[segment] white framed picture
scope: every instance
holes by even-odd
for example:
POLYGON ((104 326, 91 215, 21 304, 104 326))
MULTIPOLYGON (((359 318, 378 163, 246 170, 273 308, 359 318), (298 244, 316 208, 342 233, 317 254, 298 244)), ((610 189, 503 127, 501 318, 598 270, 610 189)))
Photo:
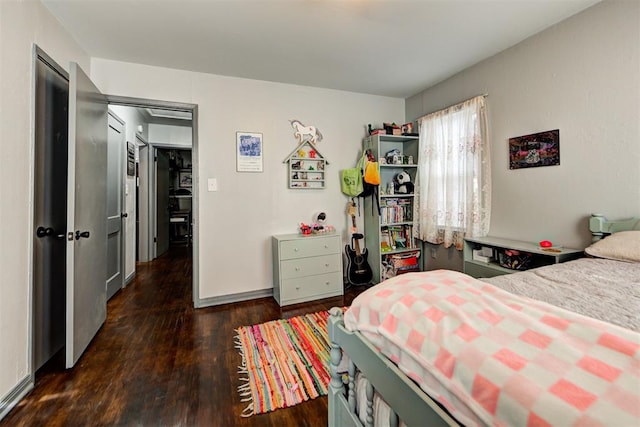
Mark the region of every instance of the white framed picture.
POLYGON ((179 179, 178 186, 181 188, 191 188, 192 186, 192 172, 190 171, 179 171, 179 179))
POLYGON ((262 133, 242 132, 236 132, 237 154, 237 172, 263 172, 263 138, 262 133))

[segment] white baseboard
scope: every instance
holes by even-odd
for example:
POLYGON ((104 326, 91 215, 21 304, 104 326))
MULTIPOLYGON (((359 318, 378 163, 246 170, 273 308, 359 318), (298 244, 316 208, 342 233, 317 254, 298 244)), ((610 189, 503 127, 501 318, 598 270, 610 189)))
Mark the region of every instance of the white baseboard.
POLYGON ((269 297, 273 297, 273 289, 265 289, 263 290, 253 291, 222 296, 206 298, 195 301, 195 308, 201 308, 225 304, 245 301, 255 299, 269 297))
POLYGON ((34 385, 33 378, 29 375, 24 378, 4 397, 0 401, 0 420, 2 420, 17 404, 27 393, 33 389, 34 385))
POLYGON ((136 275, 136 271, 134 270, 130 275, 126 277, 125 281, 124 286, 126 286, 134 279, 136 275))

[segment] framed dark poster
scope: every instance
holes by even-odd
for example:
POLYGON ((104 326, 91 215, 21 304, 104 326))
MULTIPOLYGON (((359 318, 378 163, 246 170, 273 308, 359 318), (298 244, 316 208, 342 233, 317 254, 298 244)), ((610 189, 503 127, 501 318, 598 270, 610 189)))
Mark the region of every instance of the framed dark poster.
POLYGON ((543 166, 560 165, 559 138, 559 129, 511 138, 509 140, 509 169, 516 169, 543 166))

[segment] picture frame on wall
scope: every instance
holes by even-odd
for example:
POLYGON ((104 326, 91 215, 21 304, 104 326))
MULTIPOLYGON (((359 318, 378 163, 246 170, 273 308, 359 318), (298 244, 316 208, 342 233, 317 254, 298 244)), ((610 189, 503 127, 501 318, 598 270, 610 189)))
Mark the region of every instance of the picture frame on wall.
POLYGON ((135 147, 133 143, 129 142, 127 142, 127 176, 135 176, 135 147))
POLYGON ((559 129, 511 138, 509 140, 509 169, 514 169, 558 165, 560 164, 559 133, 559 129))
POLYGON ((248 132, 236 132, 237 158, 236 168, 237 172, 263 172, 263 137, 262 133, 248 132))
POLYGON ((191 188, 192 186, 192 172, 190 171, 179 171, 178 176, 178 184, 180 188, 191 188))

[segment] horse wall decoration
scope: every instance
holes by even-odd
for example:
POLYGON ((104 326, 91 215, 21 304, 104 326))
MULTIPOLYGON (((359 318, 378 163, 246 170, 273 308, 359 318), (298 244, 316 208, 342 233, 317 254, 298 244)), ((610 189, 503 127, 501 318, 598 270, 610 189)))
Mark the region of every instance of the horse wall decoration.
POLYGON ((322 140, 322 135, 316 127, 312 126, 305 126, 298 120, 289 120, 294 131, 294 136, 298 139, 299 143, 304 143, 302 142, 308 141, 314 145, 322 140))

